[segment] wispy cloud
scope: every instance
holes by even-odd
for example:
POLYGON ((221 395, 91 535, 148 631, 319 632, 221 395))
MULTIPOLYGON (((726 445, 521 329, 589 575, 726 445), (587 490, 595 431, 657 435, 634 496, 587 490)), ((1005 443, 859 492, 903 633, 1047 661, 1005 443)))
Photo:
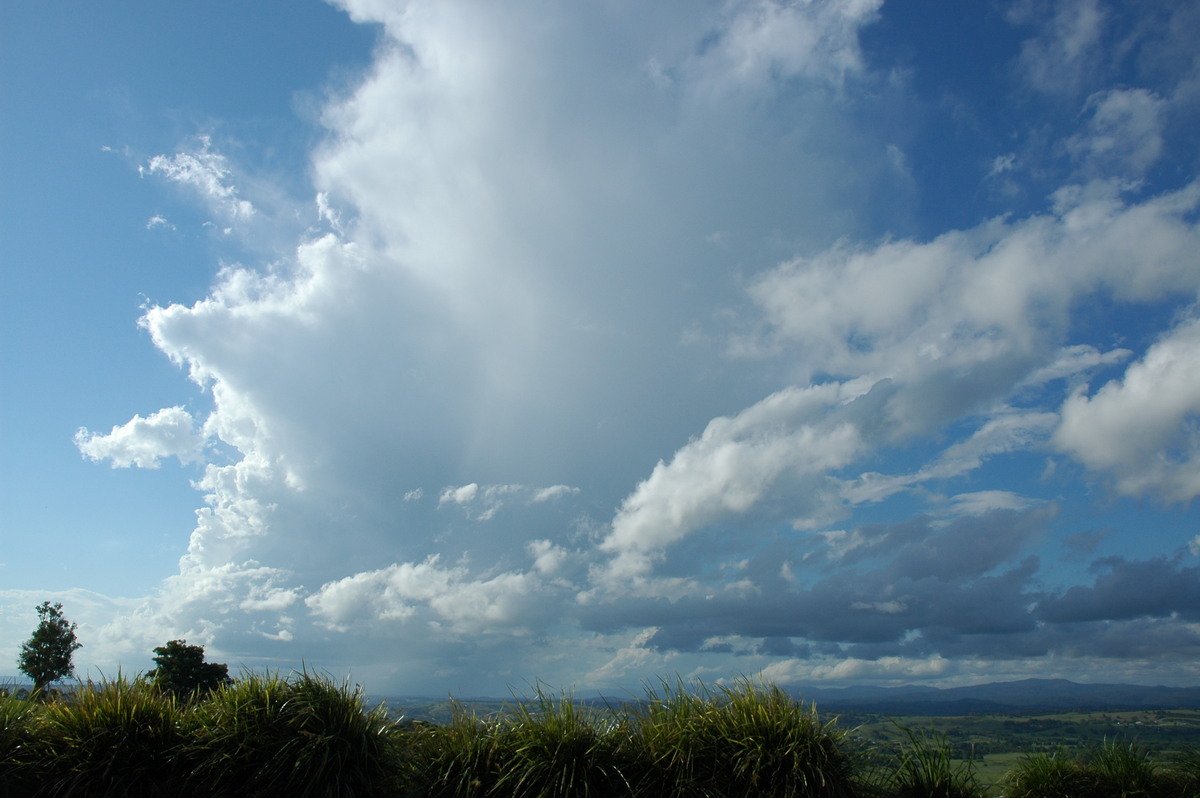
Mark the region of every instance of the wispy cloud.
POLYGON ((159 155, 152 157, 144 167, 139 167, 139 172, 144 175, 160 176, 195 189, 214 209, 222 218, 234 222, 249 219, 255 215, 256 209, 252 203, 238 197, 237 188, 229 183, 231 172, 225 156, 213 150, 210 136, 200 136, 197 147, 191 151, 179 152, 171 156, 159 155))

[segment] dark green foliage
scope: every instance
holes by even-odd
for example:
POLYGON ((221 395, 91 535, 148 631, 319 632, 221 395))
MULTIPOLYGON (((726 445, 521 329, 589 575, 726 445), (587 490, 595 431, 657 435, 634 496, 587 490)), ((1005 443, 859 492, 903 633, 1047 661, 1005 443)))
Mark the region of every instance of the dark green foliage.
POLYGON ((20 670, 33 680, 35 693, 42 694, 48 685, 72 674, 73 670, 72 663, 73 653, 82 646, 76 639, 76 624, 68 622, 63 616, 61 603, 52 604, 47 600, 37 607, 39 623, 30 639, 22 645, 18 660, 20 670))
POLYGON ((196 645, 187 645, 185 640, 171 640, 166 645, 154 648, 156 668, 148 673, 148 677, 156 686, 180 699, 187 699, 204 694, 231 682, 226 664, 205 662, 204 647, 196 645))

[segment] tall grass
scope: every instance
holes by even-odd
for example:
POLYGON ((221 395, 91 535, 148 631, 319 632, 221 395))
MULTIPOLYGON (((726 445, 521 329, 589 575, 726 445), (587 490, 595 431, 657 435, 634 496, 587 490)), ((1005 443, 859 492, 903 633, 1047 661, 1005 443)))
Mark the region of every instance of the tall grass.
POLYGON ((185 736, 180 726, 180 708, 172 698, 148 687, 145 683, 120 676, 97 686, 89 683, 39 708, 38 729, 29 751, 41 775, 40 795, 141 796, 161 795, 163 785, 177 785, 182 777, 180 755, 185 736))
MULTIPOLYGON (((721 687, 665 682, 638 701, 592 707, 538 687, 531 698, 517 699, 496 717, 480 718, 457 705, 451 722, 443 725, 392 723, 382 707, 367 707, 361 689, 304 671, 289 677, 250 674, 200 700, 179 702, 140 679, 118 678, 99 685, 82 685, 44 703, 0 694, 0 798, 51 798, 59 796, 169 796, 173 798, 239 796, 399 796, 443 798, 555 798, 559 796, 683 798, 817 797, 843 798, 975 798, 983 795, 971 763, 954 760, 945 734, 907 729, 899 749, 875 749, 876 770, 872 772, 846 732, 774 686, 743 680, 721 687)), ((1200 795, 1200 752, 1193 752, 1169 766, 1159 766, 1138 745, 1109 742, 1078 760, 1051 753, 1027 756, 1000 785, 1006 798, 1186 798, 1200 795)))
POLYGON ((520 699, 500 717, 481 719, 456 703, 449 725, 418 727, 409 738, 407 766, 409 794, 435 796, 605 796, 631 795, 628 737, 623 721, 612 713, 588 711, 566 694, 552 695, 539 686, 531 700, 520 699))
POLYGON ((917 730, 907 727, 899 726, 905 737, 901 745, 899 757, 894 770, 885 774, 877 783, 877 789, 894 798, 982 798, 985 792, 977 780, 972 760, 955 763, 949 741, 945 735, 931 730, 917 730))
POLYGON ((1014 798, 1183 798, 1200 794, 1196 765, 1200 763, 1195 757, 1186 758, 1170 770, 1160 770, 1151 759, 1148 751, 1134 743, 1108 741, 1081 759, 1073 760, 1054 754, 1037 754, 1025 757, 1004 781, 1005 795, 1014 798))
POLYGON ((37 705, 26 698, 18 698, 5 690, 0 692, 0 798, 16 798, 30 794, 40 777, 35 772, 35 755, 30 749, 37 737, 37 705))
POLYGON ((849 796, 854 794, 855 779, 861 765, 835 721, 821 722, 813 706, 800 704, 774 685, 759 684, 743 679, 729 686, 710 688, 700 685, 690 690, 683 683, 663 684, 660 690, 647 689, 647 700, 633 713, 635 745, 645 759, 640 788, 646 795, 747 797, 752 796, 849 796))
POLYGON ((1085 795, 1089 787, 1089 778, 1082 764, 1065 756, 1060 752, 1048 753, 1037 753, 1024 756, 1015 768, 1009 772, 1002 782, 1006 798, 1077 798, 1085 795))
POLYGON ((550 798, 557 796, 628 796, 738 798, 753 796, 815 796, 835 798, 852 795, 859 762, 833 722, 821 723, 812 707, 799 704, 777 688, 740 681, 728 687, 669 685, 626 707, 584 708, 566 694, 551 695, 539 688, 531 699, 519 701, 500 717, 481 719, 459 707, 447 726, 418 729, 409 739, 410 794, 442 797, 519 796, 550 798))
POLYGON ((1181 798, 1200 798, 1200 750, 1193 749, 1184 752, 1161 774, 1166 789, 1172 794, 1181 798))
POLYGON ((206 785, 212 796, 241 796, 352 797, 390 794, 393 786, 396 729, 382 707, 367 708, 361 690, 305 671, 288 680, 275 675, 248 674, 232 685, 221 687, 196 706, 194 740, 190 751, 193 762, 192 781, 206 785))

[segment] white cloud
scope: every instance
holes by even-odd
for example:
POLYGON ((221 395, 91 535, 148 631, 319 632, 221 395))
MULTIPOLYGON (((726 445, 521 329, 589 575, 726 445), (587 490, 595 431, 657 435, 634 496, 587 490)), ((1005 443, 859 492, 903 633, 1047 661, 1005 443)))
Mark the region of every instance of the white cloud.
POLYGON ((1064 0, 1051 3, 1017 3, 1008 10, 1012 21, 1035 25, 1037 33, 1023 43, 1018 63, 1022 75, 1033 88, 1052 94, 1061 94, 1075 91, 1087 81, 1103 54, 1101 46, 1108 15, 1099 0, 1064 0))
MULTIPOLYGON (((1200 289, 1197 185, 1145 196, 1132 193, 1129 169, 1147 169, 1165 155, 1138 133, 1166 135, 1158 96, 1131 88, 1096 91, 1072 146, 1088 182, 1061 188, 1046 212, 1008 215, 925 239, 876 237, 895 217, 879 209, 921 182, 919 153, 888 124, 888 106, 905 106, 905 82, 870 74, 857 33, 881 12, 878 0, 615 5, 344 0, 355 19, 383 22, 386 36, 361 84, 325 108, 326 143, 311 155, 318 221, 333 233, 300 232, 299 244, 261 265, 226 265, 202 301, 148 308, 141 322, 155 344, 211 395, 213 409, 200 430, 180 407, 76 440, 86 456, 151 467, 166 455, 206 464, 195 486, 204 497, 178 573, 106 629, 133 649, 185 634, 249 663, 327 658, 407 689, 498 689, 532 675, 615 683, 665 668, 698 670, 735 644, 750 668, 770 665, 769 647, 780 678, 919 678, 950 675, 949 658, 1026 633, 1035 567, 1020 560, 1051 511, 1036 499, 987 483, 984 465, 1045 448, 1062 416, 1056 444, 1129 492, 1187 495, 1195 400, 1186 368, 1196 333, 1181 325, 1108 387, 1061 401, 1080 381, 1137 356, 1076 326, 1077 309, 1098 297, 1115 305, 1191 301, 1200 289), (909 521, 869 526, 855 512, 899 496, 915 508, 909 521)), ((1023 56, 1029 76, 1055 91, 1081 86, 1103 23, 1099 5, 1066 2, 1023 56), (1054 85, 1057 57, 1070 72, 1054 85)), ((195 151, 153 158, 144 171, 196 189, 228 224, 262 214, 240 196, 231 165, 203 138, 195 151)), ((1038 168, 1024 151, 994 160, 993 175, 1015 180, 1038 168)))
POLYGON ((527 549, 530 555, 534 559, 534 566, 537 571, 544 575, 554 574, 558 570, 569 555, 568 551, 549 540, 542 539, 529 542, 527 549))
POLYGON ((440 495, 438 506, 453 504, 463 507, 471 518, 481 521, 489 521, 510 501, 517 501, 526 505, 539 504, 558 498, 579 493, 579 489, 564 485, 556 485, 544 488, 538 488, 514 484, 481 486, 475 483, 470 483, 462 486, 445 488, 440 495))
POLYGON ((608 569, 608 577, 621 580, 647 576, 653 561, 663 549, 699 528, 729 516, 746 512, 761 500, 786 473, 788 485, 849 463, 861 447, 861 438, 853 423, 819 422, 830 407, 852 401, 861 390, 836 383, 805 389, 790 389, 773 394, 734 417, 713 419, 701 436, 678 451, 669 463, 659 462, 650 476, 625 500, 612 523, 612 531, 599 548, 615 557, 608 569))
POLYGON ((655 627, 649 627, 635 633, 626 645, 617 650, 612 657, 584 677, 588 683, 600 685, 611 684, 620 684, 632 673, 644 672, 646 664, 663 661, 663 657, 647 647, 647 644, 659 630, 655 627))
POLYGON ((783 77, 788 78, 799 75, 812 75, 835 81, 863 69, 857 35, 861 26, 874 20, 883 0, 821 0, 805 3, 785 3, 774 0, 748 0, 730 4, 730 19, 716 46, 698 58, 694 68, 704 73, 705 79, 724 89, 727 84, 761 86, 783 77))
POLYGON ((1009 491, 993 490, 988 490, 959 494, 951 497, 949 507, 950 512, 957 515, 983 515, 995 510, 1024 511, 1035 503, 1029 499, 1009 491))
POLYGON ((1068 139, 1066 143, 1069 152, 1080 161, 1087 172, 1094 174, 1141 176, 1160 159, 1164 145, 1162 127, 1166 102, 1146 89, 1110 89, 1093 94, 1087 101, 1087 108, 1091 113, 1085 131, 1068 139))
POLYGON ((1052 380, 1073 377, 1092 370, 1098 367, 1114 365, 1129 359, 1133 354, 1130 350, 1122 348, 1114 349, 1107 352, 1101 352, 1092 346, 1083 344, 1064 347, 1054 361, 1034 371, 1022 381, 1022 385, 1029 386, 1039 385, 1052 380))
POLYGON ((1073 300, 1106 289, 1122 300, 1148 300, 1196 289, 1199 279, 1189 254, 1200 241, 1200 235, 1187 217, 1200 199, 1198 184, 1139 204, 1123 204, 1107 183, 1060 190, 1055 214, 1014 221, 995 220, 971 230, 946 233, 929 242, 889 241, 869 250, 840 246, 812 258, 792 260, 756 278, 749 293, 762 308, 769 326, 760 346, 770 352, 792 346, 803 362, 839 374, 903 374, 909 382, 925 374, 957 370, 988 362, 999 366, 1011 357, 1045 359, 1044 348, 1064 334, 1073 300))
POLYGON ((811 683, 828 681, 845 682, 881 681, 899 683, 928 680, 932 677, 944 677, 953 674, 957 668, 954 662, 938 655, 927 658, 884 657, 874 660, 848 658, 831 661, 827 659, 807 660, 790 659, 778 661, 763 668, 758 674, 764 681, 786 685, 807 682, 811 683))
POLYGON ((1178 325, 1148 350, 1144 357, 1129 366, 1122 379, 1109 381, 1092 396, 1082 389, 1067 399, 1062 408, 1062 422, 1055 435, 1055 444, 1091 469, 1113 476, 1118 491, 1132 495, 1154 495, 1170 501, 1188 501, 1200 494, 1200 434, 1197 429, 1200 406, 1200 320, 1190 319, 1178 325))
POLYGON ((393 564, 384 569, 356 574, 324 585, 304 601, 316 617, 333 629, 346 631, 355 626, 366 628, 381 623, 413 623, 419 621, 450 633, 512 633, 542 614, 537 606, 545 601, 536 594, 546 588, 536 574, 505 572, 488 578, 471 579, 465 566, 442 568, 435 555, 420 563, 393 564))
POLYGON ((222 217, 232 220, 245 220, 255 215, 256 209, 249 201, 239 198, 237 189, 228 183, 231 171, 224 156, 212 150, 210 136, 200 136, 198 146, 194 151, 177 153, 173 156, 159 155, 152 157, 142 170, 143 174, 160 175, 169 180, 192 187, 220 213, 222 217))
POLYGON ((449 487, 444 489, 439 499, 439 505, 449 503, 460 504, 468 504, 475 500, 479 492, 479 486, 475 482, 455 488, 449 487))
POLYGON ((182 464, 200 461, 204 449, 205 437, 197 432, 192 416, 182 407, 176 406, 157 411, 146 418, 136 415, 124 425, 114 426, 109 434, 96 433, 80 427, 73 440, 81 453, 94 461, 110 460, 113 468, 127 468, 134 465, 143 468, 157 468, 161 458, 175 456, 182 464))

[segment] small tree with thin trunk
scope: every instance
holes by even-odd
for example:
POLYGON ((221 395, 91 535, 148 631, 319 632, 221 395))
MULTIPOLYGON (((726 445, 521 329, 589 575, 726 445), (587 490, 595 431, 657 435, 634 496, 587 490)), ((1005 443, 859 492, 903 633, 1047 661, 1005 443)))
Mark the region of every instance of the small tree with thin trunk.
POLYGON ((184 699, 199 696, 230 682, 227 664, 204 662, 205 654, 203 646, 186 644, 186 640, 173 640, 162 646, 156 647, 154 661, 158 667, 147 674, 151 681, 167 692, 184 699))
POLYGON ((67 621, 63 615, 61 603, 45 601, 37 607, 39 623, 30 639, 22 645, 18 661, 20 670, 34 681, 34 694, 41 694, 49 684, 73 674, 72 654, 82 646, 76 639, 76 624, 67 621))

